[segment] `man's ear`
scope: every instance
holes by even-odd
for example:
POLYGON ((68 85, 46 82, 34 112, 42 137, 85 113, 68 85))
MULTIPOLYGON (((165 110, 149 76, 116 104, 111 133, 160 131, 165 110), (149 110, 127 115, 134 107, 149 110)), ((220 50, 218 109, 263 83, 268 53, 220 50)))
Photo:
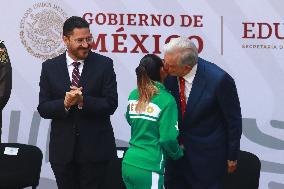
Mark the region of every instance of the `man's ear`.
POLYGON ((69 45, 69 37, 65 36, 62 36, 63 41, 67 47, 68 43, 69 45))
POLYGON ((188 73, 192 70, 192 67, 189 65, 184 65, 183 69, 184 67, 183 72, 185 75, 188 73))
POLYGON ((185 65, 186 70, 191 71, 192 67, 193 66, 187 65, 185 65))

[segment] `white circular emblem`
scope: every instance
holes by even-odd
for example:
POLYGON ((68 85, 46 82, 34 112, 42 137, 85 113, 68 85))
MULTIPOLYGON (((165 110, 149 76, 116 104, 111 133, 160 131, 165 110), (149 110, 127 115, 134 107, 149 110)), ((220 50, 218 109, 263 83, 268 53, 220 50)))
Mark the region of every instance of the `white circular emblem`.
POLYGON ((29 53, 36 57, 44 60, 55 57, 64 52, 66 49, 62 39, 62 30, 64 21, 68 18, 65 12, 59 6, 49 2, 38 3, 33 5, 33 7, 28 9, 25 13, 21 21, 20 26, 20 35, 21 41, 29 53))

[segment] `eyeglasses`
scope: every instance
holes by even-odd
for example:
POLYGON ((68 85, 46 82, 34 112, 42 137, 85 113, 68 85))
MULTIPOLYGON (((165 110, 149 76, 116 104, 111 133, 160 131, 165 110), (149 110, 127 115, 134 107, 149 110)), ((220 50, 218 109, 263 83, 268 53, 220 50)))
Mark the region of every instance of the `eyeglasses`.
POLYGON ((89 44, 93 42, 93 37, 88 37, 90 38, 84 38, 74 39, 74 41, 79 45, 83 45, 81 44, 88 43, 89 44))

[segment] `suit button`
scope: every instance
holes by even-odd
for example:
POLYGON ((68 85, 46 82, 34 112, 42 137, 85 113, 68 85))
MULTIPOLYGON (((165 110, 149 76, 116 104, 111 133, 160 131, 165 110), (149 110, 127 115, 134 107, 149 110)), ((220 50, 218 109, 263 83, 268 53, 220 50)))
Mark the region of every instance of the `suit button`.
POLYGON ((79 132, 77 126, 76 128, 76 124, 73 124, 73 128, 75 132, 75 135, 78 136, 79 136, 79 132))

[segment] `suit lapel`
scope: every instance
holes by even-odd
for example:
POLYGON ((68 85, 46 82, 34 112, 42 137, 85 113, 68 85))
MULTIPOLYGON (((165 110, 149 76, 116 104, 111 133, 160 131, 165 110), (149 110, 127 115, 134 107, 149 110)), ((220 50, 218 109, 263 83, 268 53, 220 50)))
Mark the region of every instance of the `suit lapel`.
POLYGON ((190 94, 188 98, 185 115, 186 114, 189 114, 184 117, 187 118, 191 117, 194 112, 195 107, 198 103, 202 95, 206 85, 205 74, 205 66, 203 62, 201 60, 198 64, 197 70, 193 83, 190 94))
POLYGON ((68 70, 67 66, 66 57, 66 53, 62 54, 59 58, 58 67, 57 65, 59 80, 57 81, 62 81, 63 83, 64 91, 70 91, 71 82, 70 79, 68 70))

